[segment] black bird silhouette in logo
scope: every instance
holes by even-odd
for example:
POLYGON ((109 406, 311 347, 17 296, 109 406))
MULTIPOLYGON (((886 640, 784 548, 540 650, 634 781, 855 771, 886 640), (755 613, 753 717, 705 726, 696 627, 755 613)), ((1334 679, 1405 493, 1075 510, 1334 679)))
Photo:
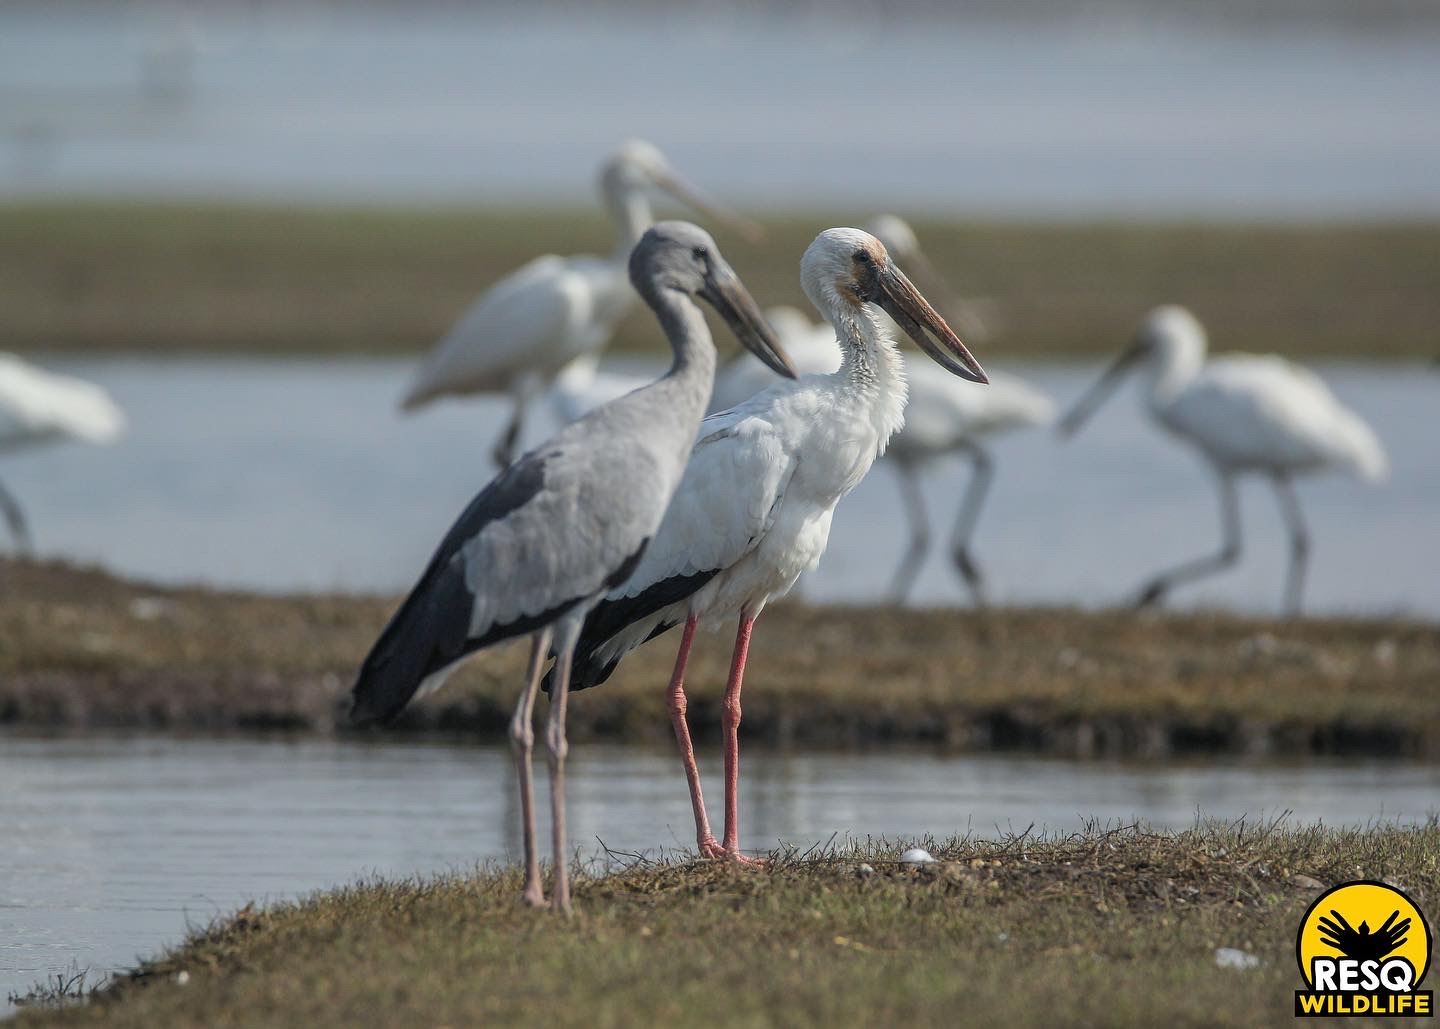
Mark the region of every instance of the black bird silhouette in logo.
POLYGON ((1322 942, 1338 950, 1347 957, 1360 961, 1373 960, 1379 961, 1406 942, 1406 935, 1412 920, 1408 917, 1396 923, 1399 913, 1398 909, 1391 914, 1378 930, 1373 931, 1363 919, 1358 929, 1352 927, 1338 911, 1331 909, 1329 913, 1334 920, 1322 916, 1318 922, 1322 942))

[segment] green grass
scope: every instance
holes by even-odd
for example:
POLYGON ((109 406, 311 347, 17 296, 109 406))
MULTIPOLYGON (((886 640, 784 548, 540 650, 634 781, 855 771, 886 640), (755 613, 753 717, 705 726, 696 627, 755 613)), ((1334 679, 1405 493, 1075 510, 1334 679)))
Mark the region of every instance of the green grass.
MULTIPOLYGON (((752 646, 742 731, 751 740, 837 745, 909 740, 960 748, 1013 747, 1072 754, 1146 754, 1200 751, 1436 755, 1440 744, 1440 626, 1395 619, 1314 619, 1283 621, 1210 612, 1138 617, 1127 612, 1032 609, 971 611, 777 605, 765 611, 752 646)), ((319 595, 290 597, 155 587, 56 563, 0 562, 0 723, 18 727, 183 729, 283 728, 321 732, 345 731, 345 693, 394 604, 392 599, 319 595)), ((668 637, 638 650, 604 687, 575 695, 569 716, 573 737, 667 742, 669 730, 663 698, 676 643, 668 637)), ((446 688, 408 709, 397 731, 451 731, 501 738, 521 679, 526 648, 519 644, 487 652, 466 665, 446 688)), ((728 665, 729 638, 705 635, 698 642, 689 674, 691 720, 700 738, 718 737, 720 688, 728 665)))
POLYGON ((573 922, 520 907, 518 872, 505 870, 424 881, 363 883, 268 909, 247 907, 138 969, 100 1000, 64 1010, 21 1014, 17 1026, 480 1025, 484 1024, 631 1025, 1288 1025, 1299 978, 1293 942, 1302 912, 1325 885, 1354 878, 1383 878, 1400 884, 1434 918, 1440 895, 1440 827, 1381 829, 1358 831, 1221 826, 1174 834, 1098 829, 1064 838, 958 839, 931 846, 941 864, 918 870, 897 865, 898 844, 871 842, 812 856, 779 855, 768 871, 703 863, 644 862, 610 876, 581 875, 573 922), (1215 950, 1242 949, 1260 962, 1245 970, 1217 966, 1215 950))
MULTIPOLYGON (((569 211, 288 209, 269 207, 34 203, 0 206, 0 348, 30 352, 417 353, 428 347, 487 284, 529 258, 546 252, 609 251, 611 233, 598 213, 569 211)), ((917 218, 922 241, 959 293, 993 299, 1000 330, 979 356, 1087 356, 1117 349, 1145 308, 1163 300, 1191 304, 1211 328, 1215 348, 1277 351, 1301 357, 1433 358, 1440 348, 1440 224, 1311 225, 945 223, 917 218)), ((820 227, 863 220, 869 211, 838 211, 768 222, 771 238, 760 248, 721 235, 726 253, 761 302, 805 305, 796 281, 799 254, 820 227)), ((621 347, 659 349, 654 321, 638 311, 620 329, 621 347)))

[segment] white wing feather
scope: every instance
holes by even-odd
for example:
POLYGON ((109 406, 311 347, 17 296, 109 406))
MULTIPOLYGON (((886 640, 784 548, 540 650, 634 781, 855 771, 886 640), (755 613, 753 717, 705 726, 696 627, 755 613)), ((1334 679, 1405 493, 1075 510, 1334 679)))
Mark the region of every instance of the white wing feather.
POLYGON ((102 388, 86 381, 40 369, 11 354, 0 354, 0 450, 61 439, 72 439, 95 443, 110 443, 124 431, 126 420, 122 411, 102 388))
POLYGON ((614 598, 636 596, 652 585, 675 577, 728 568, 749 553, 769 529, 795 467, 795 457, 787 452, 759 405, 746 405, 705 418, 680 485, 659 529, 631 578, 610 595, 614 598))
POLYGON ((607 342, 633 291, 612 263, 591 257, 564 258, 552 255, 534 260, 497 282, 471 306, 419 367, 401 403, 407 411, 442 395, 506 390, 525 373, 549 378, 576 357, 607 342))
POLYGON ((1322 380, 1309 370, 1275 356, 1233 355, 1212 360, 1163 410, 1162 421, 1183 435, 1190 437, 1219 462, 1239 468, 1279 469, 1300 472, 1335 466, 1368 479, 1383 478, 1388 463, 1382 446, 1370 427, 1338 401, 1322 380))

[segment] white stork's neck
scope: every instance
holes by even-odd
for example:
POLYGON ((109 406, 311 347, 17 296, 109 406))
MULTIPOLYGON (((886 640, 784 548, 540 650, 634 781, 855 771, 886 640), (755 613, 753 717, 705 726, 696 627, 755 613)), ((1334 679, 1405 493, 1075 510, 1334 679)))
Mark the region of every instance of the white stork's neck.
POLYGON ((836 375, 844 382, 847 394, 864 408, 876 431, 878 452, 883 453, 891 437, 903 424, 908 392, 903 361, 886 325, 881 322, 872 306, 837 303, 831 317, 842 352, 842 364, 836 375))
POLYGON ((647 195, 642 188, 606 181, 603 187, 605 206, 617 230, 617 241, 613 257, 623 264, 641 237, 654 223, 653 211, 647 195))

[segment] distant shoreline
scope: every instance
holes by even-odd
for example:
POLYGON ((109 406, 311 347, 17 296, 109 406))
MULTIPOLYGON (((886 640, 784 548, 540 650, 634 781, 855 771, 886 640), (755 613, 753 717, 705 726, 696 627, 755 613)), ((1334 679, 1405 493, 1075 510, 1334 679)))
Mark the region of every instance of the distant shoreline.
MULTIPOLYGON (((57 355, 421 355, 487 286, 531 257, 550 252, 608 252, 613 244, 609 228, 594 211, 35 202, 0 204, 0 347, 41 359, 57 355)), ((961 297, 980 298, 995 337, 974 349, 984 358, 1091 358, 1118 350, 1145 309, 1161 301, 1184 302, 1207 322, 1215 350, 1276 351, 1299 359, 1432 360, 1440 351, 1439 222, 1334 224, 952 222, 916 219, 916 227, 930 257, 961 297)), ((797 284, 797 258, 816 231, 844 215, 768 219, 769 239, 759 248, 720 235, 726 253, 761 303, 807 306, 797 284)), ((660 352, 654 321, 637 310, 619 329, 615 350, 660 352)))
MULTIPOLYGON (((1205 753, 1440 758, 1440 626, 1406 620, 1325 618, 1293 622, 1215 613, 1150 616, 1062 609, 999 609, 985 613, 782 604, 765 613, 766 632, 757 634, 746 691, 743 733, 755 743, 836 747, 918 743, 954 750, 1009 750, 1072 756, 1162 757, 1205 753)), ((524 657, 519 646, 492 651, 470 662, 445 689, 409 710, 394 729, 358 734, 347 725, 345 695, 356 666, 394 605, 391 599, 330 595, 275 596, 146 585, 59 563, 0 562, 0 731, 119 729, 168 732, 274 731, 370 738, 435 734, 502 740, 524 657)), ((674 645, 661 639, 634 654, 609 685, 576 696, 570 715, 573 738, 665 744, 669 733, 662 696, 674 645)), ((699 738, 716 737, 727 647, 718 636, 702 640, 692 667, 691 719, 699 738)))

